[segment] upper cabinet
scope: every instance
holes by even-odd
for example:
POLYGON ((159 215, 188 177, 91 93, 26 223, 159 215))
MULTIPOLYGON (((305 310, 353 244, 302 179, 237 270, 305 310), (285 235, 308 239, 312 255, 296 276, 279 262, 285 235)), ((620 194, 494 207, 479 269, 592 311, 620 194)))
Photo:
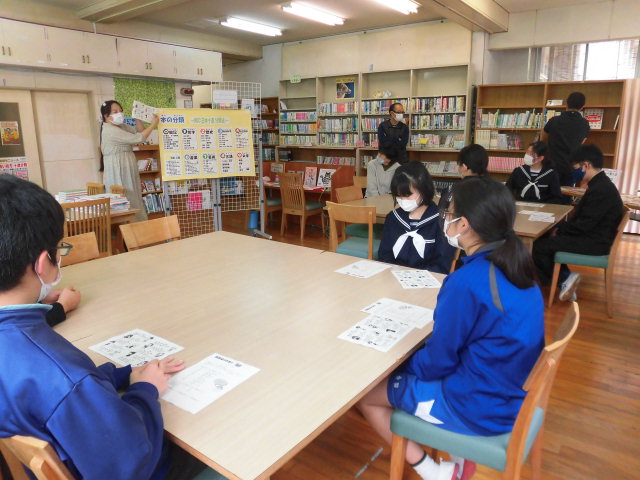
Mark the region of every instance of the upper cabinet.
POLYGON ((46 47, 45 32, 45 27, 33 24, 0 19, 0 63, 14 65, 34 67, 43 67, 48 66, 48 51, 46 47))
POLYGON ((175 75, 180 78, 197 81, 222 81, 222 68, 221 53, 176 46, 175 48, 176 62, 176 66, 175 75))
POLYGON ((46 27, 45 33, 48 44, 50 62, 49 67, 57 69, 80 70, 107 73, 116 71, 117 64, 116 47, 116 41, 115 37, 110 36, 51 27, 46 27))

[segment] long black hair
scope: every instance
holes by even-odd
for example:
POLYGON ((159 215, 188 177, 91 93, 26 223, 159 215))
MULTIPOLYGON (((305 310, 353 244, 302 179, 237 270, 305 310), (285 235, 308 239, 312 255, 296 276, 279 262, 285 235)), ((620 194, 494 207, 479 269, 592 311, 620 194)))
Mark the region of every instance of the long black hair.
POLYGON ((103 125, 106 120, 105 116, 106 117, 111 114, 111 108, 113 104, 117 104, 122 110, 122 105, 115 100, 110 100, 103 103, 100 107, 101 118, 100 129, 99 141, 100 147, 100 167, 99 171, 102 172, 104 171, 104 158, 101 147, 102 141, 102 131, 103 125))
POLYGON ((456 185, 453 190, 453 199, 454 217, 464 216, 483 242, 488 243, 504 241, 486 256, 491 261, 501 270, 511 283, 520 288, 529 288, 535 284, 536 276, 536 271, 530 254, 513 229, 516 214, 515 205, 512 195, 505 185, 488 177, 471 177, 456 185))
POLYGON ((420 193, 422 205, 428 205, 433 199, 435 192, 435 188, 431 176, 425 166, 425 165, 418 161, 411 161, 398 167, 395 172, 391 182, 390 188, 391 192, 394 197, 407 197, 412 194, 410 186, 420 193))
POLYGON ((537 141, 530 144, 530 148, 531 147, 536 156, 543 156, 544 158, 542 162, 542 167, 550 169, 554 168, 554 164, 549 155, 549 148, 546 142, 541 141, 537 141))

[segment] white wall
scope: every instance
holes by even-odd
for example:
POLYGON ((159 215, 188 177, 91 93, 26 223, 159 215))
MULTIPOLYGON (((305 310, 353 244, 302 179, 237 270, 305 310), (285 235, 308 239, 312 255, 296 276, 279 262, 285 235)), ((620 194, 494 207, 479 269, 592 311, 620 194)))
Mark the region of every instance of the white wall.
MULTIPOLYGON (((262 84, 262 97, 274 97, 279 95, 279 83, 282 65, 282 59, 283 51, 282 44, 275 44, 262 47, 262 58, 257 60, 234 64, 223 67, 223 81, 257 82, 262 84)), ((204 103, 210 103, 210 97, 209 101, 204 103)))
POLYGON ((523 83, 536 80, 530 78, 529 65, 529 48, 522 49, 502 50, 487 50, 485 56, 485 66, 483 74, 483 84, 523 83))

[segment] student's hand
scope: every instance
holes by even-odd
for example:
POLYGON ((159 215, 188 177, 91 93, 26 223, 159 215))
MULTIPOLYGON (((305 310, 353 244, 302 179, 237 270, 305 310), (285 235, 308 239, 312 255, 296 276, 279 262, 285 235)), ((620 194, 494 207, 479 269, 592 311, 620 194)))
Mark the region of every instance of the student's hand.
POLYGON ((159 116, 156 114, 154 114, 154 117, 151 123, 152 128, 156 128, 159 123, 159 116))
POLYGON ((160 360, 159 364, 164 373, 171 375, 183 370, 185 369, 184 361, 180 360, 177 360, 173 358, 166 358, 161 360, 160 360))
POLYGON ((160 366, 160 362, 157 360, 152 360, 152 361, 140 367, 132 368, 132 372, 130 376, 130 384, 141 382, 146 382, 154 385, 157 389, 160 396, 164 393, 168 387, 168 381, 170 377, 170 374, 165 373, 160 366))
POLYGON ((61 291, 57 300, 62 306, 66 314, 67 313, 77 308, 81 300, 81 293, 72 286, 68 286, 70 287, 66 287, 61 291))
POLYGON ((62 292, 62 290, 52 290, 41 302, 41 303, 46 304, 52 304, 58 301, 59 297, 62 292))

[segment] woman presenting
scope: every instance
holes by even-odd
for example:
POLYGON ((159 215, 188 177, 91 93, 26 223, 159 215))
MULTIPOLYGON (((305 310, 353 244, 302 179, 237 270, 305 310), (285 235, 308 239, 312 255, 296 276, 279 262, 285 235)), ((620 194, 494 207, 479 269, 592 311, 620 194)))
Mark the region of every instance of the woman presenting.
POLYGON ((124 124, 124 114, 121 106, 116 100, 111 100, 102 104, 100 109, 103 121, 101 129, 101 149, 104 174, 103 181, 107 192, 113 184, 125 187, 125 194, 130 202, 131 208, 141 210, 136 216, 137 221, 147 220, 140 189, 140 179, 137 164, 132 145, 144 142, 158 125, 159 120, 156 115, 150 125, 146 129, 140 120, 136 120, 136 127, 124 124))

